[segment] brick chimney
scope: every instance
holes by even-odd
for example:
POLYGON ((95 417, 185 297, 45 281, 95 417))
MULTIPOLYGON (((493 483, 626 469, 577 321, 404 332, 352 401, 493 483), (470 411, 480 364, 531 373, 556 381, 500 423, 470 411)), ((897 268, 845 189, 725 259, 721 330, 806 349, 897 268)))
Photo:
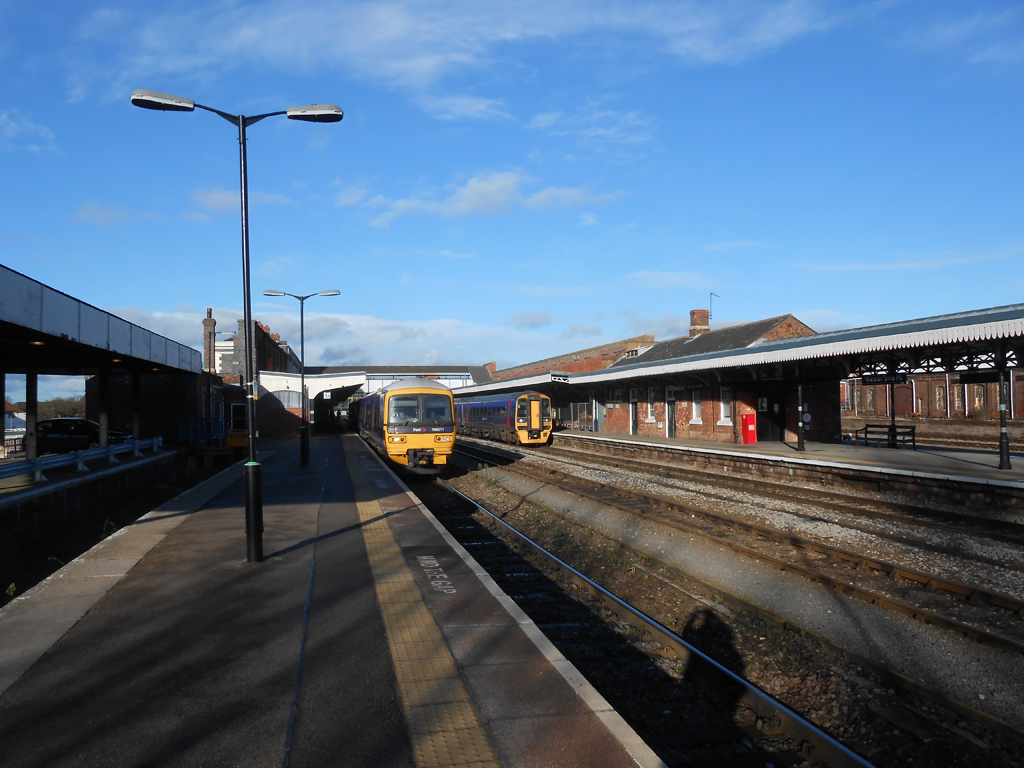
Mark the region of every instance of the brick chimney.
POLYGON ((698 309, 690 311, 690 324, 689 337, 695 337, 710 331, 709 322, 710 310, 704 309, 698 309))
POLYGON ((215 346, 216 336, 216 320, 212 318, 212 308, 207 308, 207 317, 203 320, 204 342, 204 369, 209 372, 214 372, 216 368, 215 346))
POLYGON ((484 365, 485 369, 489 372, 489 374, 493 377, 496 371, 496 362, 489 362, 484 365))

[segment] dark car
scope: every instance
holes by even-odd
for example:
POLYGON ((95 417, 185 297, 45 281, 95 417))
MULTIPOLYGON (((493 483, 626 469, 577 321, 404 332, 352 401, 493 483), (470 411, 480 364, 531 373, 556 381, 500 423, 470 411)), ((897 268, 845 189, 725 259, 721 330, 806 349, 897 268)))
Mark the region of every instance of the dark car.
MULTIPOLYGON (((99 446, 99 424, 88 419, 77 417, 65 417, 38 421, 36 428, 38 453, 77 451, 99 446)), ((120 432, 108 431, 108 442, 112 444, 125 441, 130 437, 120 432)))

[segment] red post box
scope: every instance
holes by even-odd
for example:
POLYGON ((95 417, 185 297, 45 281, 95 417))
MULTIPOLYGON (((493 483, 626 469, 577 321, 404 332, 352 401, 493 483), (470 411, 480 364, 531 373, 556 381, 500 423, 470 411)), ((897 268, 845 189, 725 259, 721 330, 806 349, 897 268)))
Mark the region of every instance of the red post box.
POLYGON ((756 413, 742 414, 742 440, 744 444, 757 444, 756 421, 756 413))

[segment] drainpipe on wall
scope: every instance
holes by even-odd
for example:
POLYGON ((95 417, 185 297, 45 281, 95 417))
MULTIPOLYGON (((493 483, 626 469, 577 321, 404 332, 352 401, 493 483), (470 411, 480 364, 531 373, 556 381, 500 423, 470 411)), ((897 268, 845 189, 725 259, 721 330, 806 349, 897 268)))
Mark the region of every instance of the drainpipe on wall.
POLYGON ((951 393, 950 389, 949 376, 948 371, 945 375, 946 411, 946 415, 947 419, 951 417, 951 393))
POLYGON ((1015 377, 1014 369, 1010 369, 1010 419, 1017 419, 1017 412, 1016 403, 1014 400, 1014 375, 1015 377))

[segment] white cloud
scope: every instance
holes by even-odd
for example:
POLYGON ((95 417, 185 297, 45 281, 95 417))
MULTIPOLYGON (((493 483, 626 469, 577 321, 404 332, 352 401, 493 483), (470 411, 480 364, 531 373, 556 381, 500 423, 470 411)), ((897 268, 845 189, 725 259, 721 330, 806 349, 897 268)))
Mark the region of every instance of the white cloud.
POLYGON ((536 312, 532 313, 517 313, 511 316, 510 321, 513 327, 519 329, 534 329, 544 327, 550 325, 553 321, 552 317, 549 313, 536 312))
MULTIPOLYGON (((307 303, 305 315, 306 360, 308 365, 405 365, 428 364, 477 365, 494 360, 503 368, 566 353, 567 338, 588 337, 587 346, 592 345, 592 338, 601 334, 600 328, 582 324, 571 326, 561 334, 538 332, 541 315, 519 327, 507 322, 493 324, 444 319, 399 321, 364 315, 334 314, 329 311, 333 299, 326 298, 317 306, 307 303)), ((202 322, 206 311, 153 311, 132 307, 116 307, 109 310, 122 318, 196 349, 202 349, 202 322)), ((299 345, 299 318, 292 299, 287 306, 256 300, 253 316, 297 349, 299 345)), ((242 313, 241 308, 214 307, 213 312, 218 330, 233 331, 242 313)))
POLYGON ((1021 256, 1019 249, 1010 251, 985 254, 957 255, 949 252, 936 255, 925 255, 912 258, 899 258, 882 261, 871 261, 805 264, 795 265, 807 271, 825 273, 864 272, 892 272, 896 271, 913 272, 927 272, 983 264, 1021 256))
POLYGON ((428 95, 422 97, 417 100, 421 107, 427 112, 441 119, 453 120, 465 118, 482 119, 511 119, 511 115, 503 109, 505 103, 501 100, 464 96, 432 97, 428 95))
POLYGON ((543 132, 550 136, 571 137, 583 144, 591 146, 610 145, 639 145, 652 143, 654 131, 657 127, 657 121, 634 110, 622 111, 603 108, 600 102, 592 101, 579 111, 570 115, 560 112, 552 112, 535 115, 525 127, 529 129, 543 132))
MULTIPOLYGON (((39 375, 37 383, 37 400, 41 402, 63 397, 77 397, 85 394, 85 376, 78 376, 39 375)), ((27 401, 24 375, 12 374, 7 374, 7 381, 5 391, 5 397, 15 403, 27 401)))
POLYGON ((580 225, 584 227, 600 226, 600 223, 596 215, 592 213, 582 213, 580 216, 580 225))
POLYGON ((235 191, 218 188, 202 189, 193 190, 190 196, 193 202, 205 210, 212 212, 238 211, 240 207, 240 194, 235 191))
POLYGON ((55 135, 48 127, 35 123, 32 119, 16 109, 5 109, 0 111, 0 150, 10 151, 23 150, 36 153, 51 152, 56 151, 55 135))
POLYGON ((547 43, 567 48, 587 35, 602 34, 626 56, 636 49, 655 50, 700 64, 738 63, 847 21, 856 11, 833 12, 820 0, 776 0, 772 2, 721 2, 714 0, 624 2, 616 0, 528 0, 514 3, 480 3, 473 0, 392 0, 386 4, 368 0, 339 3, 322 0, 266 0, 247 4, 208 3, 187 11, 175 6, 162 13, 140 6, 137 12, 98 10, 78 26, 81 49, 69 52, 75 67, 68 72, 73 98, 83 99, 99 80, 106 83, 111 98, 121 97, 139 81, 169 78, 207 80, 240 67, 263 66, 279 71, 304 72, 320 66, 338 70, 360 81, 411 90, 420 106, 444 118, 466 117, 491 119, 505 115, 500 100, 479 96, 430 96, 446 78, 469 70, 507 66, 520 45, 547 43), (110 56, 110 43, 120 46, 121 53, 110 56), (647 43, 638 47, 637 36, 647 43))
POLYGON ((975 63, 1020 64, 1024 59, 1024 16, 1018 7, 997 12, 976 11, 954 18, 944 18, 933 21, 928 26, 913 31, 906 37, 912 46, 929 50, 951 52, 975 63))
POLYGON ((355 206, 361 203, 365 199, 367 192, 364 186, 358 185, 354 185, 346 188, 337 194, 335 201, 335 205, 342 207, 355 206))
POLYGON ((132 216, 133 212, 129 209, 117 206, 107 205, 95 201, 91 201, 82 205, 73 217, 74 221, 89 223, 98 226, 111 226, 132 216))
POLYGON ((525 196, 520 189, 531 180, 517 171, 510 171, 478 175, 452 190, 446 199, 434 200, 427 196, 390 201, 378 195, 366 204, 375 207, 387 207, 386 211, 373 219, 371 225, 382 228, 387 226, 399 216, 416 213, 449 217, 462 217, 475 214, 496 215, 518 208, 538 210, 556 207, 566 207, 616 199, 616 195, 594 195, 585 188, 561 188, 549 187, 525 196))
POLYGON ((621 311, 621 315, 625 320, 626 329, 629 335, 653 334, 657 342, 688 335, 689 331, 689 316, 667 313, 657 317, 646 317, 632 311, 621 311))
POLYGON ((581 324, 572 324, 560 334, 560 338, 567 339, 581 337, 592 337, 602 335, 603 331, 600 327, 594 326, 588 326, 581 324))
POLYGON ((286 195, 275 193, 270 193, 258 191, 250 193, 251 202, 266 205, 293 205, 295 201, 286 195))

